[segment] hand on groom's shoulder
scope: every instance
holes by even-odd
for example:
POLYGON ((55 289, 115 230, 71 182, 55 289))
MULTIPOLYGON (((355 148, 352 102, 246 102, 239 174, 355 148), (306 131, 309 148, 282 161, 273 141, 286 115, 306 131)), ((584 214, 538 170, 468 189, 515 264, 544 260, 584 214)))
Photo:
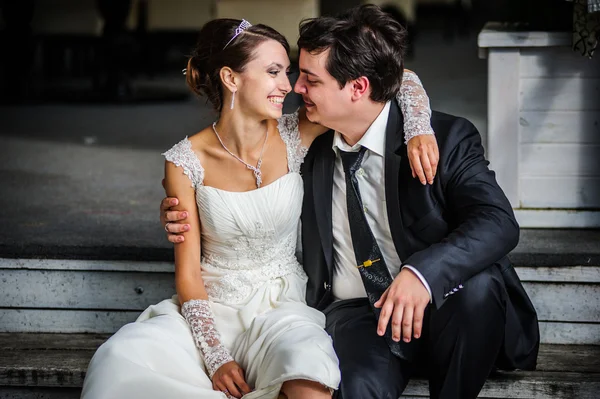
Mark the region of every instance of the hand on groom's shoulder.
POLYGON ((466 180, 476 174, 484 172, 488 172, 492 174, 491 178, 496 179, 488 167, 489 163, 486 159, 481 137, 480 133, 474 125, 468 119, 436 111, 432 113, 431 123, 436 134, 440 155, 438 170, 438 177, 443 180, 448 184, 455 184, 466 180))

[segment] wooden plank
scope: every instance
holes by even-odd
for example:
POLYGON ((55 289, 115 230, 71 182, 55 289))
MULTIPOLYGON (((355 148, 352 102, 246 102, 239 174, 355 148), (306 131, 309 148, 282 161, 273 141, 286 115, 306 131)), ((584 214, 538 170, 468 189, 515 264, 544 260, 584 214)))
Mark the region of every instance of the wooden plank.
POLYGON ((579 177, 575 176, 567 177, 543 176, 536 176, 534 177, 521 177, 520 182, 521 191, 520 196, 520 203, 522 208, 582 208, 586 209, 600 208, 600 177, 579 177))
POLYGON ((142 310, 150 305, 171 297, 175 292, 173 275, 169 273, 144 273, 81 271, 64 271, 32 270, 5 269, 0 271, 0 307, 39 308, 92 309, 142 310))
MULTIPOLYGON (((52 270, 95 271, 112 271, 116 272, 127 271, 132 271, 148 273, 168 273, 173 268, 170 263, 163 262, 103 261, 62 260, 44 259, 6 259, 0 258, 0 269, 52 270)), ((517 271, 523 281, 582 282, 600 282, 600 268, 596 266, 568 266, 546 267, 531 267, 525 265, 516 267, 517 271)))
POLYGON ((596 99, 600 98, 600 78, 592 78, 566 77, 568 78, 521 78, 519 98, 520 110, 525 111, 542 111, 573 110, 577 111, 582 110, 600 110, 600 102, 596 99))
MULTIPOLYGON (((142 273, 22 270, 1 270, 3 288, 0 292, 0 307, 29 309, 42 308, 48 309, 109 310, 128 310, 141 312, 148 306, 170 297, 174 291, 172 275, 167 273, 142 273), (143 289, 143 293, 139 294, 135 292, 135 287, 143 289)), ((557 321, 600 322, 600 285, 587 284, 525 283, 533 302, 538 308, 540 320, 557 321)), ((543 271, 536 272, 539 277, 541 273, 553 273, 554 282, 560 276, 570 273, 566 271, 558 273, 547 268, 543 271)), ((579 268, 580 274, 585 269, 579 268)))
POLYGON ((524 209, 515 209, 515 216, 521 228, 600 228, 600 211, 556 210, 524 209))
POLYGON ((63 349, 76 350, 95 350, 110 337, 110 334, 84 334, 72 333, 68 334, 62 333, 0 333, 0 351, 13 350, 59 350, 63 349))
POLYGON ((600 373, 600 346, 586 345, 541 345, 538 354, 538 358, 536 370, 540 371, 559 372, 563 371, 587 373, 600 373))
POLYGON ((551 267, 527 267, 519 266, 515 268, 522 282, 542 282, 573 283, 600 283, 600 267, 596 266, 573 266, 551 267))
POLYGON ((518 207, 519 191, 519 164, 514 159, 519 150, 519 115, 518 111, 519 105, 519 54, 517 49, 505 49, 492 51, 489 56, 488 65, 488 138, 487 145, 488 157, 492 169, 496 172, 497 180, 513 207, 518 207))
MULTIPOLYGON (((29 351, 34 350, 57 351, 65 350, 78 351, 94 351, 111 336, 107 334, 84 334, 14 333, 1 333, 0 338, 0 350, 5 351, 29 351)), ((592 345, 553 345, 541 344, 539 350, 537 366, 537 371, 568 371, 585 373, 600 372, 600 346, 592 345)))
MULTIPOLYGON (((492 374, 486 383, 479 397, 484 398, 560 398, 564 397, 593 398, 590 394, 600 387, 600 347, 566 345, 562 346, 541 345, 538 360, 538 372, 500 372, 492 374), (565 395, 567 392, 577 396, 565 395)), ((67 334, 63 342, 67 343, 67 347, 48 350, 9 350, 0 352, 0 386, 61 387, 77 387, 82 385, 93 350, 84 350, 68 347, 67 334)), ((405 392, 403 397, 427 397, 429 393, 426 379, 418 378, 411 381, 405 392)), ((40 340, 45 341, 44 335, 40 335, 40 340)))
POLYGON ((567 77, 594 78, 600 77, 600 59, 596 58, 590 59, 585 58, 576 53, 569 47, 557 47, 553 48, 527 48, 521 49, 521 60, 520 77, 567 77))
POLYGON ((551 283, 531 283, 525 282, 523 285, 536 309, 540 321, 574 322, 600 323, 600 285, 596 284, 573 284, 551 283))
MULTIPOLYGON (((37 333, 41 332, 54 333, 88 333, 111 334, 127 323, 135 321, 139 313, 127 312, 107 312, 48 310, 27 310, 5 309, 0 311, 0 332, 16 332, 37 333)), ((600 345, 600 324, 588 323, 547 322, 541 321, 540 327, 541 342, 551 344, 567 344, 600 345)))
POLYGON ((538 143, 567 143, 590 144, 600 144, 600 113, 597 111, 587 111, 578 110, 574 111, 520 111, 520 124, 521 144, 538 143))
POLYGON ((116 332, 119 328, 128 323, 135 321, 141 312, 119 311, 96 311, 74 310, 28 309, 0 309, 0 332, 28 332, 33 333, 37 332, 56 333, 97 333, 104 334, 116 332))
POLYGON ((41 387, 43 388, 35 387, 0 387, 0 398, 5 399, 80 399, 81 395, 81 388, 55 388, 41 387))
POLYGON ((521 144, 519 160, 520 168, 520 177, 546 176, 567 177, 579 178, 580 177, 600 177, 600 145, 570 144, 521 144))
POLYGON ((572 323, 550 322, 539 322, 540 332, 540 338, 542 343, 547 344, 559 344, 596 345, 600 345, 600 324, 596 323, 572 323))
MULTIPOLYGON (((167 262, 99 261, 62 260, 44 259, 6 259, 0 258, 0 269, 52 270, 95 271, 117 272, 126 271, 132 271, 148 273, 169 273, 173 266, 167 262)), ((540 282, 544 281, 555 282, 600 282, 600 267, 594 266, 565 266, 543 267, 531 267, 524 265, 519 265, 516 269, 522 281, 529 281, 540 282)), ((550 239, 545 237, 545 241, 550 239)))
POLYGON ((600 266, 600 230, 590 229, 521 229, 519 245, 509 254, 517 266, 545 266, 549 267, 576 266, 600 266))
POLYGON ((17 386, 73 387, 81 387, 84 379, 88 364, 95 351, 91 350, 74 350, 65 349, 52 351, 40 350, 18 351, 6 351, 0 352, 0 385, 17 386))
POLYGON ((141 272, 149 272, 174 273, 174 264, 170 262, 127 261, 110 260, 110 261, 101 260, 61 259, 22 259, 0 258, 0 269, 55 270, 90 271, 141 272))
MULTIPOLYGON (((480 393, 479 398, 555 399, 560 398, 595 399, 600 391, 600 374, 595 373, 585 374, 566 372, 530 372, 518 371, 516 372, 500 372, 496 375, 489 378, 480 393)), ((404 392, 405 395, 419 397, 429 397, 428 382, 424 379, 412 379, 404 392)))
MULTIPOLYGON (((551 377, 557 376, 557 386, 561 392, 567 392, 572 386, 566 383, 570 378, 579 376, 579 382, 585 385, 586 381, 585 376, 593 375, 593 379, 589 380, 590 386, 577 394, 582 395, 591 393, 593 387, 597 387, 600 380, 600 347, 596 346, 552 345, 541 345, 538 357, 538 366, 536 372, 499 372, 491 376, 486 383, 479 396, 481 398, 529 398, 596 397, 592 396, 561 396, 558 392, 554 393, 548 386, 539 393, 538 388, 542 387, 544 382, 550 382, 551 377), (559 377, 566 371, 569 378, 559 377), (525 381, 528 377, 530 381, 525 381)), ((428 397, 428 388, 426 379, 417 379, 410 382, 402 397, 409 395, 416 397, 428 397)))

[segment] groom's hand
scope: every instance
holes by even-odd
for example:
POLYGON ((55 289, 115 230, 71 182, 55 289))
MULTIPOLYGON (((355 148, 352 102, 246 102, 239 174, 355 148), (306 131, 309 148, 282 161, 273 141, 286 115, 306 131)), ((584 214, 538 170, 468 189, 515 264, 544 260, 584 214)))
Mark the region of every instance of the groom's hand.
POLYGON ((375 304, 376 307, 381 309, 377 330, 378 335, 383 336, 387 328, 388 323, 391 317, 392 329, 392 339, 397 342, 402 338, 406 342, 410 342, 412 336, 418 339, 421 335, 425 308, 430 303, 430 296, 428 291, 419 279, 410 269, 404 268, 398 275, 382 296, 375 304))
POLYGON ((184 237, 182 233, 188 231, 190 227, 189 224, 180 223, 188 216, 188 212, 184 211, 178 211, 171 209, 179 203, 177 198, 166 197, 161 201, 160 210, 160 220, 163 227, 167 233, 168 240, 173 243, 179 243, 184 241, 184 237))

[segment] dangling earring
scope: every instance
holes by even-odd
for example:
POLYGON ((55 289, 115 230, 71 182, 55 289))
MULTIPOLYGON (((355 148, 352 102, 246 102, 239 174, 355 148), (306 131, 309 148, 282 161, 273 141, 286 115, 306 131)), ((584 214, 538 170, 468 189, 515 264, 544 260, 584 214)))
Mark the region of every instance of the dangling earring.
POLYGON ((232 98, 230 108, 231 109, 233 110, 234 106, 235 95, 236 91, 233 91, 232 94, 232 98))

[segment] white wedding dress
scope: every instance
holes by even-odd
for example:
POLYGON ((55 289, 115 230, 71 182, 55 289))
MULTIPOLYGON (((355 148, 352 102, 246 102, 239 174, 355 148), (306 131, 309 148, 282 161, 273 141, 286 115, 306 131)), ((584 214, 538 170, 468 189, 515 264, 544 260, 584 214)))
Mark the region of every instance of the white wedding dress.
MULTIPOLYGON (((222 342, 245 371, 246 382, 255 390, 243 398, 276 398, 283 382, 296 379, 316 381, 334 390, 340 382, 338 362, 330 337, 324 330, 326 316, 305 304, 306 276, 295 255, 303 195, 303 183, 299 171, 306 149, 300 146, 297 114, 283 115, 279 122, 280 134, 287 147, 289 173, 267 186, 248 192, 230 192, 203 185, 204 170, 186 138, 164 154, 167 160, 181 167, 195 189, 201 223, 202 273, 222 342)), ((196 347, 189 326, 181 314, 178 300, 175 296, 147 308, 135 322, 125 326, 100 347, 90 363, 84 384, 82 397, 86 399, 151 398, 226 399, 225 394, 213 390, 211 381, 207 375, 201 354, 196 347)))

